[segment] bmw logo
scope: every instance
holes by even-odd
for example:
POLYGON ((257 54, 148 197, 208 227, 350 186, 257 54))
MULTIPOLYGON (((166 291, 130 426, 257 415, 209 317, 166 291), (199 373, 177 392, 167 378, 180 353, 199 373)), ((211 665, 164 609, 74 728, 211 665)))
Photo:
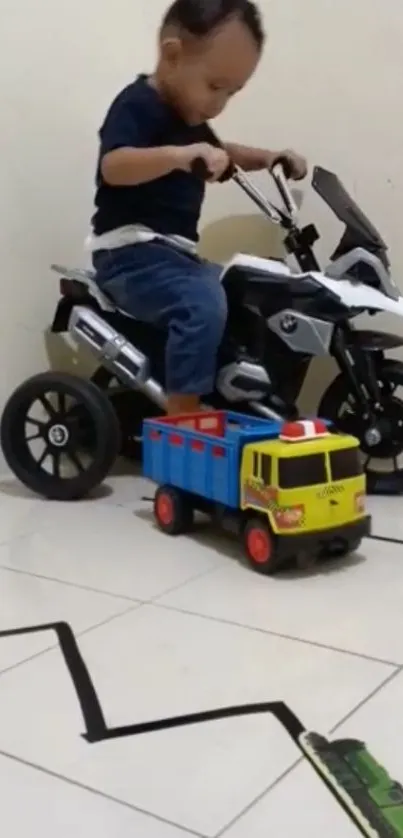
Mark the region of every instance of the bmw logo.
POLYGON ((286 314, 280 321, 280 327, 283 332, 287 334, 291 334, 296 330, 297 326, 297 320, 294 316, 290 314, 286 314))

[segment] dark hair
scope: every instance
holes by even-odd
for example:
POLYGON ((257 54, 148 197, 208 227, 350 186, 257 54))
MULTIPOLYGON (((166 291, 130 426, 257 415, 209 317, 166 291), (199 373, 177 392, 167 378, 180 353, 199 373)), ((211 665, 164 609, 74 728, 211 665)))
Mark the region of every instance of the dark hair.
POLYGON ((256 4, 250 0, 175 0, 166 13, 162 23, 162 30, 168 26, 176 26, 196 37, 203 37, 208 35, 229 19, 238 19, 247 27, 259 48, 263 46, 265 35, 260 12, 256 4))

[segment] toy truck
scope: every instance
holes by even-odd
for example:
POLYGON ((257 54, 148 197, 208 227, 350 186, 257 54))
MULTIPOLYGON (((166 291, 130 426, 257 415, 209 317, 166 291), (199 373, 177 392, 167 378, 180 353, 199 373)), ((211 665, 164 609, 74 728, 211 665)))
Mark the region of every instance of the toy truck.
POLYGON ((323 557, 342 556, 358 549, 362 538, 370 533, 370 518, 365 511, 365 478, 360 458, 358 440, 351 436, 331 432, 329 425, 320 420, 280 423, 227 411, 203 412, 196 414, 145 420, 143 436, 143 474, 159 485, 154 497, 154 515, 159 528, 172 536, 191 530, 195 511, 205 512, 227 529, 235 531, 242 540, 247 559, 259 573, 269 574, 285 563, 295 561, 302 566, 323 557))

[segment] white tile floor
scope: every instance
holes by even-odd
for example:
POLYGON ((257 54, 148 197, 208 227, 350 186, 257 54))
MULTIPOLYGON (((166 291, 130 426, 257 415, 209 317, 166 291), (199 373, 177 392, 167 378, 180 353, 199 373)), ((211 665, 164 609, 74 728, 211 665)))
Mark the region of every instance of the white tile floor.
MULTIPOLYGON (((310 729, 362 738, 396 778, 403 781, 403 623, 403 549, 399 544, 369 540, 356 558, 304 573, 287 573, 268 580, 257 576, 240 562, 235 542, 204 527, 190 538, 169 539, 153 529, 149 505, 140 499, 151 490, 142 479, 128 475, 111 479, 98 499, 70 505, 48 503, 32 497, 13 481, 0 483, 0 631, 59 622, 71 624, 110 728, 167 716, 256 701, 285 701, 310 729)), ((253 716, 89 744, 83 737, 84 719, 54 631, 50 631, 0 638, 0 777, 2 816, 9 838, 92 836, 96 838, 179 838, 186 835, 262 838, 293 835, 297 824, 300 838, 351 838, 359 834, 278 723, 270 716, 253 716)), ((371 500, 376 534, 403 540, 403 498, 371 500)))

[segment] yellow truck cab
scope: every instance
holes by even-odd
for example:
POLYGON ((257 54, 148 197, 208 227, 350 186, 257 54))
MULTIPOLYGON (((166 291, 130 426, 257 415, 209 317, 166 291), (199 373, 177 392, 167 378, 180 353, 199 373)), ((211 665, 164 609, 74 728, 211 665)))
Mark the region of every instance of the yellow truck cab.
POLYGON ((329 432, 325 425, 317 420, 289 424, 277 439, 250 443, 244 446, 240 474, 241 509, 249 515, 245 537, 247 555, 261 572, 272 572, 279 560, 283 562, 286 557, 300 558, 301 564, 309 558, 313 559, 321 555, 340 556, 357 549, 363 536, 369 533, 370 520, 365 511, 366 484, 360 457, 358 440, 351 436, 329 432), (267 518, 267 525, 262 527, 262 514, 267 518), (257 518, 250 518, 250 511, 256 511, 257 518))

